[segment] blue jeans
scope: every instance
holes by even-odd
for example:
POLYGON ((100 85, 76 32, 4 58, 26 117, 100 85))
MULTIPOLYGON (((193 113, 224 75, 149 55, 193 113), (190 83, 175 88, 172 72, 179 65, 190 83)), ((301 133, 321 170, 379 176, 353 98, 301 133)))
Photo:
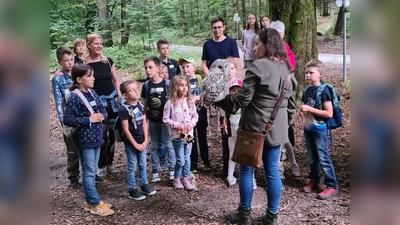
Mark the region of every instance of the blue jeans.
POLYGON ((135 176, 136 166, 138 163, 139 171, 139 178, 140 186, 141 186, 148 183, 148 181, 146 171, 147 164, 146 159, 146 149, 142 151, 140 151, 134 148, 131 143, 125 142, 124 141, 126 155, 127 157, 127 165, 126 174, 128 186, 128 190, 135 189, 137 186, 135 180, 135 176))
MULTIPOLYGON (((280 177, 278 169, 278 159, 280 150, 280 146, 269 147, 264 144, 262 159, 267 183, 267 196, 268 208, 271 212, 276 213, 279 211, 279 205, 282 187, 282 183, 280 177)), ((253 192, 253 177, 254 167, 239 165, 239 189, 240 199, 239 206, 247 210, 251 210, 251 204, 253 192)))
POLYGON ((320 167, 321 167, 325 174, 325 184, 330 187, 337 189, 338 187, 335 174, 333 165, 330 156, 328 152, 328 144, 327 135, 326 131, 320 132, 312 132, 304 131, 304 135, 307 152, 309 160, 310 171, 309 178, 315 180, 319 183, 320 181, 320 175, 319 177, 320 167))
POLYGON ((96 206, 100 201, 100 198, 97 192, 95 185, 95 178, 98 162, 100 155, 100 145, 99 147, 79 150, 79 157, 81 161, 82 173, 82 182, 84 193, 84 197, 87 203, 92 206, 96 206))
POLYGON ((168 128, 166 124, 162 122, 154 121, 149 120, 149 127, 151 143, 150 159, 152 167, 152 173, 157 173, 158 171, 159 159, 158 150, 160 147, 160 139, 167 151, 168 157, 168 166, 170 171, 173 171, 175 169, 175 165, 176 161, 174 148, 173 148, 171 139, 170 138, 168 128))
POLYGON ((245 68, 248 68, 254 60, 245 60, 245 66, 244 64, 245 68))
POLYGON ((183 173, 183 177, 189 177, 190 175, 190 166, 191 162, 190 158, 192 146, 192 143, 189 144, 189 148, 182 138, 182 140, 175 141, 177 140, 172 141, 175 151, 176 157, 175 174, 175 178, 179 178, 183 173))

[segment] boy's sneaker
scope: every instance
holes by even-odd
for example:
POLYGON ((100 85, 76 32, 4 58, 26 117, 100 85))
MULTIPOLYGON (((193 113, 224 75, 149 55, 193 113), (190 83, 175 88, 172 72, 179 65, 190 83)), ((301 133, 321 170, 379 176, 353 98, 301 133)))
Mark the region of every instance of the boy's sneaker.
POLYGON ((99 177, 104 178, 106 176, 107 172, 106 170, 108 169, 105 167, 103 168, 99 168, 97 174, 99 177))
POLYGON ((307 184, 303 187, 303 191, 307 193, 310 193, 311 191, 319 189, 319 183, 318 183, 314 180, 310 180, 308 184, 307 184))
POLYGON ((296 164, 292 164, 290 168, 291 175, 294 177, 299 177, 301 176, 299 168, 300 167, 296 164))
MULTIPOLYGON (((89 212, 91 209, 93 207, 86 202, 84 202, 84 210, 85 212, 89 212)), ((104 203, 108 208, 112 208, 112 205, 108 203, 104 203)))
POLYGON ((172 180, 170 181, 174 180, 175 176, 174 178, 174 172, 175 174, 174 170, 170 170, 172 171, 169 171, 169 180, 172 180))
POLYGON ((97 206, 91 207, 90 213, 97 215, 104 216, 106 216, 114 214, 114 211, 109 208, 104 202, 100 201, 97 206))
POLYGON ((195 174, 197 174, 198 173, 197 168, 197 163, 195 163, 191 162, 191 166, 190 171, 195 174))
POLYGON ((160 160, 160 169, 162 170, 166 170, 167 168, 166 161, 164 160, 160 160))
POLYGON ((330 187, 326 189, 322 192, 318 194, 318 198, 321 199, 325 200, 326 199, 330 198, 338 194, 338 190, 334 188, 330 187))
POLYGON ((210 163, 208 162, 207 162, 203 164, 205 172, 206 171, 211 171, 210 163))
POLYGON ((159 176, 158 172, 156 173, 152 173, 152 180, 150 180, 154 183, 162 181, 161 180, 159 176))
POLYGON ((174 188, 179 190, 184 188, 184 187, 181 182, 181 179, 179 178, 174 178, 173 181, 173 186, 176 187, 174 188))
POLYGON ((136 188, 134 189, 129 190, 129 198, 137 201, 142 200, 144 200, 146 197, 136 188))
POLYGON ((99 182, 103 181, 103 178, 99 176, 96 174, 95 177, 95 183, 99 183, 99 182))
POLYGON ((78 181, 77 177, 76 179, 71 179, 70 182, 69 187, 72 188, 77 188, 79 184, 78 181))
POLYGON ((181 181, 184 187, 187 191, 191 191, 195 189, 194 188, 190 180, 190 177, 183 177, 182 176, 181 181))
POLYGON ((141 186, 141 193, 146 194, 144 195, 149 195, 149 196, 157 194, 156 193, 156 191, 151 188, 150 188, 148 184, 145 184, 141 186))
POLYGON ((121 171, 113 166, 115 165, 109 165, 111 166, 107 166, 107 173, 111 174, 115 174, 120 172, 121 171))
POLYGON ((228 187, 234 186, 232 185, 236 184, 237 180, 234 176, 233 176, 229 176, 227 177, 228 187))
POLYGON ((256 180, 257 179, 253 178, 253 190, 257 189, 257 185, 256 180))

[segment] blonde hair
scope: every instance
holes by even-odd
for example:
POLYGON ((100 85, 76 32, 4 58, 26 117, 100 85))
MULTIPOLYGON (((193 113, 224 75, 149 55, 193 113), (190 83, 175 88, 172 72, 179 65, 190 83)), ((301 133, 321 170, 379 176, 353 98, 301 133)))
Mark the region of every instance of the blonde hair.
POLYGON ((186 81, 186 82, 188 86, 188 91, 186 97, 188 106, 190 107, 194 106, 194 101, 193 103, 190 87, 190 83, 187 77, 182 75, 175 75, 171 81, 171 82, 169 90, 169 96, 168 98, 171 102, 173 106, 176 106, 178 101, 178 94, 179 82, 182 80, 186 81))
POLYGON ((304 69, 305 69, 309 67, 316 67, 318 71, 318 72, 323 73, 324 71, 324 63, 321 61, 317 59, 313 59, 306 63, 305 67, 304 65, 304 69))
MULTIPOLYGON (((93 33, 94 34, 91 34, 87 35, 86 42, 86 47, 85 52, 83 57, 83 61, 86 65, 87 64, 89 63, 91 59, 91 55, 90 50, 88 47, 94 40, 98 38, 102 39, 101 35, 93 33)), ((101 53, 101 60, 103 63, 107 63, 108 59, 101 53)))
POLYGON ((163 69, 167 69, 168 71, 168 67, 164 64, 161 64, 160 67, 160 71, 163 69))

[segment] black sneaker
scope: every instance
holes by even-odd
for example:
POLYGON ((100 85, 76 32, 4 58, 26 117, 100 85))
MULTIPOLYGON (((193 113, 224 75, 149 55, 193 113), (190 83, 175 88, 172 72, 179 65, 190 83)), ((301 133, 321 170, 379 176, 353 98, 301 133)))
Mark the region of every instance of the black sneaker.
POLYGON ((103 178, 99 176, 96 174, 95 178, 95 182, 98 183, 104 180, 103 179, 103 178))
POLYGON ((136 188, 137 189, 133 189, 129 190, 129 198, 135 200, 139 201, 140 200, 144 200, 146 197, 136 188))
POLYGON ((156 191, 151 188, 150 188, 148 184, 145 184, 141 186, 141 193, 145 194, 146 195, 155 195, 156 193, 156 191))
POLYGON ((71 179, 70 182, 69 187, 72 188, 77 188, 79 184, 77 179, 71 179))
POLYGON ((202 165, 204 166, 204 170, 207 171, 211 171, 211 167, 209 162, 206 162, 202 165))

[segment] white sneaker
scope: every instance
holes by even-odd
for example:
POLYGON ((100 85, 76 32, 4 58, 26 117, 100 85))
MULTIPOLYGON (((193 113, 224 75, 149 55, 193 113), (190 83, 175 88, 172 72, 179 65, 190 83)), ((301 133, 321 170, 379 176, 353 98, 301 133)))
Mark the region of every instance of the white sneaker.
POLYGON ((98 170, 97 175, 102 178, 104 178, 105 177, 107 173, 106 169, 108 168, 105 167, 103 168, 98 168, 98 170))
POLYGON ((237 179, 233 176, 228 176, 227 178, 228 186, 230 187, 234 185, 235 183, 236 185, 237 179))
POLYGON ((173 171, 169 171, 169 180, 172 180, 170 181, 174 180, 175 176, 174 178, 174 171, 172 170, 173 171))
POLYGON ((152 180, 150 180, 154 183, 162 181, 161 180, 158 173, 153 173, 152 176, 152 180))
POLYGON ((257 184, 255 178, 253 178, 253 190, 257 189, 257 184))

